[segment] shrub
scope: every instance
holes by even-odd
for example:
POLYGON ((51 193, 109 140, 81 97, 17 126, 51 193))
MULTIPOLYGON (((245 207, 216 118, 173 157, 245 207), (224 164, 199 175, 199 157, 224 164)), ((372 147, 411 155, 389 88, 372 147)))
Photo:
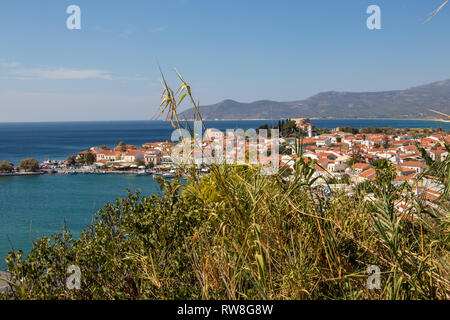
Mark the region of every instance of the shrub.
POLYGON ((0 172, 4 172, 8 173, 13 171, 14 170, 14 166, 13 163, 9 162, 8 162, 4 160, 0 162, 0 172))
POLYGON ((22 170, 29 172, 34 172, 39 170, 39 161, 33 158, 26 158, 28 159, 21 160, 19 164, 19 168, 22 170))
POLYGON ((19 290, 9 291, 9 297, 31 299, 265 299, 446 299, 449 287, 447 270, 444 262, 448 257, 448 213, 424 207, 421 202, 406 185, 396 187, 382 180, 369 184, 353 197, 337 192, 331 199, 322 195, 315 186, 317 180, 312 178, 314 168, 298 160, 292 181, 278 176, 260 176, 258 168, 238 166, 212 166, 210 174, 199 180, 191 177, 187 185, 183 185, 179 179, 159 181, 164 194, 145 197, 130 192, 127 199, 117 199, 115 204, 107 204, 97 215, 92 225, 86 229, 78 240, 74 240, 66 229, 51 238, 45 237, 37 241, 29 255, 24 259, 20 252, 10 253, 6 260, 14 279, 24 279, 19 290), (80 290, 71 291, 65 288, 66 270, 69 265, 80 266, 82 274, 82 285, 80 290), (366 269, 370 265, 378 265, 382 271, 382 290, 368 290, 366 269), (403 199, 411 200, 416 218, 412 220, 397 216, 395 203, 403 199), (376 200, 367 200, 368 193, 375 194, 376 200))

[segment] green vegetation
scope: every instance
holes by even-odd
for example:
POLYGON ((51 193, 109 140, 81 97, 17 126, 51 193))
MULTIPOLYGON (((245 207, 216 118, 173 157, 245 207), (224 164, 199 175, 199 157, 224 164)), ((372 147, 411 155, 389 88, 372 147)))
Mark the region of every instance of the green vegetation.
POLYGON ((359 130, 355 128, 351 127, 339 127, 339 131, 341 132, 354 134, 358 134, 359 132, 359 130))
POLYGON ((432 129, 426 128, 381 128, 368 127, 357 131, 362 134, 376 134, 395 135, 399 136, 400 135, 408 135, 412 137, 419 138, 428 136, 437 133, 445 133, 445 130, 442 128, 436 128, 432 129))
POLYGON ((320 128, 313 126, 313 135, 316 135, 327 134, 331 133, 331 130, 328 128, 320 128))
POLYGON ((119 144, 120 147, 120 151, 125 152, 126 150, 126 143, 124 141, 120 141, 119 144))
POLYGON ((363 154, 359 146, 354 146, 352 149, 351 156, 350 160, 347 161, 347 165, 352 166, 356 163, 363 162, 363 154))
POLYGON ((72 166, 76 164, 76 157, 73 155, 71 155, 67 157, 66 161, 69 166, 72 166))
POLYGON ((379 134, 399 136, 402 135, 408 135, 415 138, 419 138, 428 136, 437 133, 445 133, 445 131, 442 127, 432 129, 426 128, 394 128, 370 127, 359 129, 351 127, 340 127, 339 130, 341 132, 356 134, 379 134))
POLYGON ((288 119, 286 120, 281 120, 277 122, 277 125, 269 125, 265 124, 258 127, 257 131, 258 133, 260 129, 264 129, 268 130, 268 136, 270 136, 270 129, 278 129, 279 131, 280 136, 285 137, 299 137, 303 135, 304 134, 298 127, 297 129, 296 123, 294 120, 288 119))
POLYGON ((279 154, 284 155, 291 155, 293 154, 293 150, 292 146, 289 143, 285 142, 281 144, 279 148, 279 154))
MULTIPOLYGON (((128 197, 106 205, 97 214, 92 224, 75 241, 64 226, 62 233, 39 239, 27 258, 20 252, 11 252, 6 259, 8 270, 16 281, 3 298, 20 299, 449 299, 449 198, 447 192, 432 206, 425 206, 423 199, 413 194, 414 187, 406 183, 398 185, 392 184, 393 167, 386 162, 377 168, 376 181, 364 183, 350 195, 342 191, 333 191, 332 197, 323 194, 323 179, 315 177, 314 162, 306 163, 301 155, 295 160, 292 175, 288 180, 284 171, 272 176, 262 175, 258 166, 209 165, 210 173, 201 179, 189 165, 184 168, 189 177, 186 185, 178 177, 170 181, 159 179, 162 195, 141 196, 129 192, 128 197), (69 290, 65 287, 69 265, 77 265, 81 270, 81 290, 69 290), (381 269, 381 289, 367 289, 368 269, 373 264, 381 269), (400 216, 397 205, 401 200, 408 204, 408 210, 400 216)), ((178 124, 177 107, 185 97, 189 97, 197 110, 190 88, 179 75, 182 85, 176 94, 165 84, 162 106, 173 124, 178 124)), ((430 169, 427 174, 437 173, 436 179, 449 189, 450 157, 438 164, 428 158, 430 169)), ((300 145, 296 143, 296 153, 301 154, 300 145)))
POLYGON ((380 159, 373 161, 371 164, 374 168, 382 170, 390 168, 393 164, 390 160, 386 159, 380 159))
MULTIPOLYGON (((270 131, 267 132, 269 137, 271 132, 270 129, 279 129, 279 135, 282 137, 294 137, 299 138, 307 136, 307 132, 298 128, 295 121, 290 119, 285 120, 281 120, 277 122, 277 125, 271 125, 265 124, 258 127, 257 132, 261 129, 265 129, 270 131)), ((327 128, 320 128, 313 126, 313 134, 318 135, 332 132, 327 128)))
POLYGON ((313 167, 298 160, 295 166, 294 179, 287 181, 280 176, 261 176, 257 168, 245 167, 213 166, 209 175, 200 180, 191 178, 185 187, 178 179, 160 182, 164 192, 162 196, 154 195, 142 198, 136 194, 107 205, 98 213, 92 226, 86 229, 78 240, 74 240, 66 229, 52 239, 44 237, 36 242, 30 254, 24 260, 20 252, 10 253, 7 259, 8 266, 15 279, 25 279, 15 291, 9 291, 9 298, 37 299, 312 299, 446 299, 449 290, 448 271, 445 263, 448 259, 448 199, 442 201, 438 209, 425 208, 408 185, 394 186, 382 175, 353 197, 337 192, 332 199, 320 195, 314 186, 313 167), (82 281, 81 290, 70 291, 65 288, 66 270, 71 264, 81 267, 82 281), (382 271, 381 290, 368 290, 366 270, 369 265, 378 265, 382 271), (411 221, 397 216, 395 202, 404 198, 410 201, 417 218, 411 221), (370 201, 365 197, 370 193, 375 194, 377 201, 370 201))
POLYGON ((5 173, 9 173, 13 171, 14 169, 14 164, 10 162, 4 160, 0 162, 0 172, 5 173))
POLYGON ((38 171, 40 166, 38 160, 37 160, 33 158, 26 158, 28 159, 21 160, 19 164, 19 168, 24 171, 29 172, 33 172, 38 171))
POLYGON ((90 152, 88 152, 83 155, 83 163, 87 165, 92 165, 96 160, 96 158, 94 154, 90 152))

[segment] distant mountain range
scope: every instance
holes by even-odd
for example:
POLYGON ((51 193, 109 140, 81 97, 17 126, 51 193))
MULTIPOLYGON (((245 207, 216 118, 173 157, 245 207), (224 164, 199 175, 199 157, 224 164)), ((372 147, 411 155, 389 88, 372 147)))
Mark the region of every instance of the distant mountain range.
MULTIPOLYGON (((403 90, 376 92, 338 92, 332 91, 320 93, 305 100, 286 102, 280 102, 265 100, 248 103, 242 103, 232 100, 225 100, 216 104, 207 106, 200 106, 202 117, 206 120, 232 120, 257 119, 315 118, 384 118, 407 119, 429 119, 446 118, 428 110, 432 109, 450 115, 450 79, 403 90)), ((181 119, 194 119, 194 109, 192 108, 181 113, 181 119)))

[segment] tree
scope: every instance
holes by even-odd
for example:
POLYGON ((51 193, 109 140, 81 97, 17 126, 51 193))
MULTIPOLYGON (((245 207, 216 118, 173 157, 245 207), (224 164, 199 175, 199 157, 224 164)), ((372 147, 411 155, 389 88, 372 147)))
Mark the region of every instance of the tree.
POLYGON ((110 150, 110 148, 106 145, 102 145, 98 147, 100 148, 98 149, 105 150, 110 150))
POLYGON ((361 147, 358 145, 354 145, 351 151, 352 153, 351 158, 348 162, 349 167, 350 166, 353 166, 355 163, 362 162, 362 154, 361 147))
POLYGON ((386 149, 390 147, 390 142, 388 138, 386 137, 385 136, 383 143, 383 148, 386 149))
POLYGON ((358 134, 359 132, 360 131, 356 128, 350 127, 346 126, 348 127, 341 127, 339 128, 341 132, 347 133, 358 134))
POLYGON ((0 172, 11 172, 14 170, 14 166, 13 164, 14 163, 8 162, 4 160, 0 162, 0 172))
POLYGON ((392 182, 397 176, 396 170, 396 166, 390 161, 386 159, 382 159, 371 162, 376 171, 376 180, 374 189, 376 197, 381 200, 383 193, 390 192, 395 189, 392 182))
POLYGON ((126 143, 124 141, 120 141, 119 144, 120 148, 121 146, 120 150, 124 152, 125 150, 126 152, 126 143))
POLYGON ((327 134, 331 133, 331 130, 328 128, 319 128, 315 126, 313 126, 313 135, 316 135, 327 134))
POLYGON ((19 164, 19 168, 24 171, 29 172, 33 172, 38 171, 40 166, 38 160, 37 160, 33 158, 26 158, 28 159, 21 160, 19 164))
POLYGON ((71 156, 67 157, 66 161, 68 165, 75 165, 76 163, 76 157, 73 155, 69 155, 71 156))
POLYGON ((92 165, 96 160, 96 159, 95 155, 90 152, 88 152, 84 154, 83 159, 85 164, 88 165, 92 165))
POLYGON ((280 133, 282 137, 287 137, 295 135, 301 131, 297 128, 297 125, 295 121, 291 120, 287 120, 286 122, 282 123, 282 128, 280 128, 280 133))

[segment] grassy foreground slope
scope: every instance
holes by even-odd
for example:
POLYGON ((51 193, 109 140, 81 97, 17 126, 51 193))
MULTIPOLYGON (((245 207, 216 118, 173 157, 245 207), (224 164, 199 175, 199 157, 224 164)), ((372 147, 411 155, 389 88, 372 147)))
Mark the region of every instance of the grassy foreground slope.
POLYGON ((262 176, 257 169, 250 167, 213 167, 211 173, 200 180, 191 180, 186 187, 178 179, 160 182, 164 192, 162 196, 141 197, 135 194, 107 205, 97 215, 95 223, 84 231, 80 239, 74 241, 67 230, 51 239, 43 238, 36 242, 33 250, 24 260, 19 253, 10 253, 7 259, 9 270, 16 280, 23 279, 15 290, 9 290, 9 298, 30 299, 276 299, 447 299, 449 287, 448 274, 448 203, 436 209, 425 208, 421 200, 415 197, 408 186, 393 186, 385 172, 379 172, 375 182, 360 187, 352 197, 337 193, 331 198, 321 194, 313 185, 312 166, 300 161, 295 166, 294 179, 286 180, 280 176, 262 176), (69 265, 79 265, 82 274, 80 291, 66 289, 67 269, 69 265), (367 267, 376 264, 381 270, 381 289, 372 291, 367 288, 367 267), (400 198, 407 199, 417 218, 409 219, 398 216, 395 204, 400 198), (376 201, 368 200, 367 193, 375 194, 376 201))

